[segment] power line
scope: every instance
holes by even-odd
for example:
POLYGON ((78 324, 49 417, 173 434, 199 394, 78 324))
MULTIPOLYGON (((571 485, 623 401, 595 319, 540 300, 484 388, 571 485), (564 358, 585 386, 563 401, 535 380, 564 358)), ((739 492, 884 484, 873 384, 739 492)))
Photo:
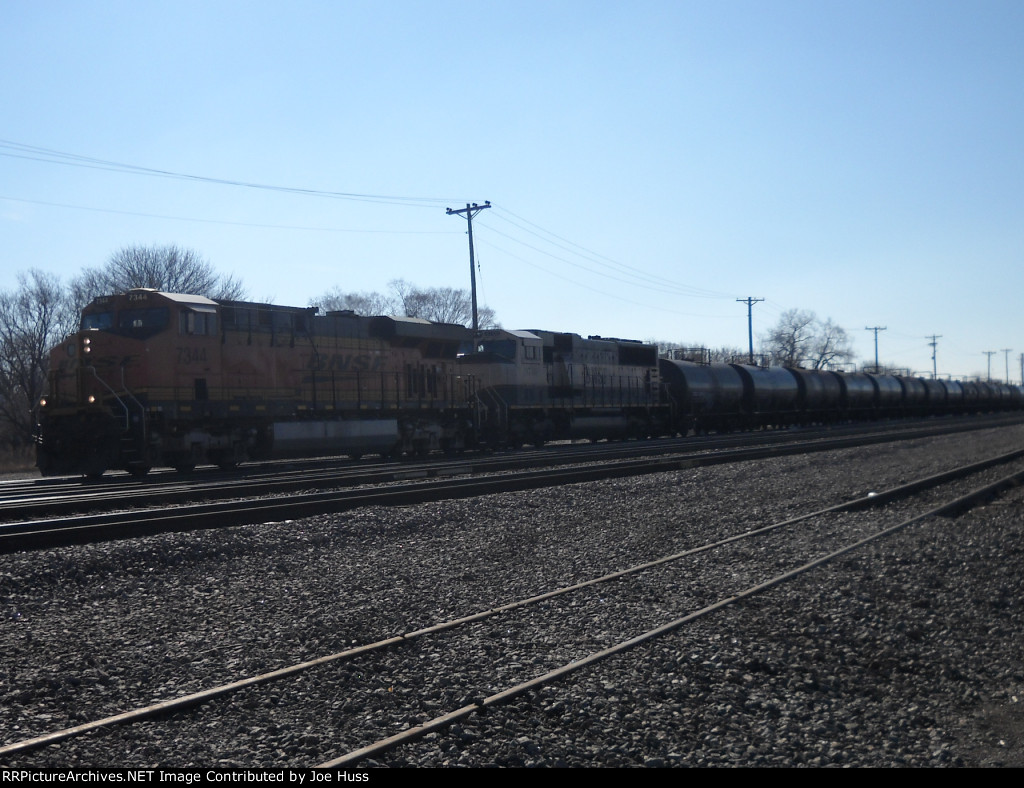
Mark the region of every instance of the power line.
POLYGON ((165 215, 94 207, 71 204, 10 197, 0 195, 0 200, 76 210, 176 221, 247 227, 259 229, 277 229, 324 232, 382 234, 450 235, 456 231, 445 231, 333 228, 328 227, 255 223, 165 215))
POLYGON ((48 163, 140 175, 144 175, 295 194, 378 203, 386 203, 430 207, 439 203, 452 202, 453 198, 429 197, 420 197, 335 191, 285 186, 203 176, 123 163, 54 150, 0 139, 0 148, 9 148, 17 153, 0 152, 0 156, 32 160, 48 163))
MULTIPOLYGON (((664 294, 668 290, 674 290, 678 295, 689 296, 693 295, 683 286, 675 284, 660 284, 654 283, 646 284, 634 278, 625 278, 628 274, 617 276, 591 267, 545 250, 535 245, 525 242, 499 230, 489 224, 485 224, 488 230, 542 255, 582 270, 594 275, 599 276, 618 282, 664 294)), ((723 294, 722 298, 731 297, 723 294)))
POLYGON ((668 278, 656 275, 598 253, 562 237, 504 208, 498 208, 496 214, 498 218, 543 241, 595 264, 631 276, 638 276, 655 285, 660 289, 667 285, 694 297, 723 299, 732 297, 731 294, 681 284, 668 278), (501 214, 508 214, 540 231, 535 232, 509 219, 501 214), (564 243, 557 243, 543 236, 548 236, 564 243), (570 246, 582 251, 574 251, 570 246))
POLYGON ((656 306, 626 298, 619 294, 607 292, 558 273, 550 268, 531 261, 493 243, 487 240, 480 241, 478 238, 475 242, 489 247, 525 265, 540 271, 546 275, 571 284, 574 288, 588 291, 623 303, 642 307, 648 310, 684 317, 714 319, 724 318, 726 315, 685 312, 656 306))
MULTIPOLYGON (((387 204, 410 205, 417 207, 429 207, 431 203, 454 202, 455 198, 421 197, 321 190, 205 176, 127 163, 0 139, 0 156, 108 171, 301 195, 387 204)), ((586 261, 627 277, 616 276, 558 256, 491 228, 494 232, 535 251, 579 268, 623 283, 663 292, 667 287, 681 295, 704 298, 730 298, 730 294, 685 285, 614 260, 556 234, 506 209, 503 212, 540 231, 536 232, 503 216, 501 218, 515 227, 586 261)), ((126 215, 263 228, 312 230, 344 232, 330 228, 311 228, 261 223, 221 222, 217 220, 169 216, 38 201, 35 204, 47 204, 76 209, 126 215)))

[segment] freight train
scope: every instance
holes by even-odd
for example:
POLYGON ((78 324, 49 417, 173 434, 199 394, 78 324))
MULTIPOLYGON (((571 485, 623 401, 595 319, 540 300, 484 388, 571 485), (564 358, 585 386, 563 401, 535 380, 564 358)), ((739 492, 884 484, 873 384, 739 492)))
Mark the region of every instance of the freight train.
POLYGON ((1024 404, 1022 389, 998 383, 961 383, 884 375, 852 374, 730 364, 701 364, 659 358, 656 346, 635 341, 547 331, 470 330, 462 326, 400 317, 367 317, 344 311, 319 314, 318 310, 136 289, 96 299, 83 310, 79 330, 51 351, 49 392, 39 405, 36 461, 42 475, 79 474, 94 477, 118 468, 141 476, 157 465, 189 470, 202 463, 230 467, 246 459, 319 454, 424 455, 436 451, 542 443, 562 439, 619 439, 860 419, 1015 409, 1024 404))

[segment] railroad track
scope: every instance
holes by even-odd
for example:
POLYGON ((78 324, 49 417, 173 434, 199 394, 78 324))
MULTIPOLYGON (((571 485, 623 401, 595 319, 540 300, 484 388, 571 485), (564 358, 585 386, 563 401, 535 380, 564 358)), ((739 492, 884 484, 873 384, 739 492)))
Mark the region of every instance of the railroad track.
POLYGON ((961 510, 1024 480, 1022 452, 1016 451, 773 523, 756 523, 742 531, 701 539, 686 549, 611 573, 418 628, 301 663, 0 748, 0 759, 12 766, 35 750, 46 763, 45 748, 66 742, 57 760, 66 759, 80 741, 83 762, 98 756, 87 740, 127 726, 147 726, 128 741, 157 736, 170 743, 192 724, 247 728, 259 715, 263 732, 281 726, 285 720, 317 719, 305 741, 311 764, 337 768, 382 762, 391 751, 511 702, 520 702, 544 686, 651 641, 708 619, 722 610, 801 576, 923 520, 961 510), (868 518, 850 513, 886 505, 886 512, 868 518))
POLYGON ((487 454, 483 453, 430 461, 360 463, 340 458, 255 463, 232 473, 210 467, 188 475, 166 470, 140 480, 125 474, 107 476, 98 481, 87 481, 74 477, 0 481, 0 522, 138 507, 288 494, 298 491, 379 485, 411 480, 482 475, 535 468, 685 454, 692 455, 724 449, 825 442, 853 439, 867 443, 917 438, 1024 423, 1024 414, 1001 414, 997 415, 840 425, 827 428, 808 428, 655 440, 549 446, 544 449, 487 454))
MULTIPOLYGON (((183 484, 161 485, 158 491, 144 484, 93 497, 89 491, 69 501, 60 498, 11 502, 2 508, 7 517, 43 511, 59 516, 46 519, 14 520, 0 524, 0 553, 169 533, 302 518, 374 505, 404 505, 662 472, 725 463, 832 450, 993 427, 992 421, 975 419, 953 423, 937 422, 841 435, 808 435, 801 433, 762 433, 751 443, 750 437, 729 436, 696 446, 684 440, 588 446, 584 452, 568 451, 472 459, 464 462, 309 473, 302 470, 262 480, 255 478, 216 484, 204 491, 183 484), (113 499, 122 508, 133 502, 152 504, 154 500, 163 505, 71 517, 68 513, 90 505, 101 509, 113 499), (218 500, 208 503, 186 503, 207 496, 218 500), (294 493, 323 486, 327 491, 294 493)), ((1020 423, 1021 418, 997 418, 996 425, 1020 423)))

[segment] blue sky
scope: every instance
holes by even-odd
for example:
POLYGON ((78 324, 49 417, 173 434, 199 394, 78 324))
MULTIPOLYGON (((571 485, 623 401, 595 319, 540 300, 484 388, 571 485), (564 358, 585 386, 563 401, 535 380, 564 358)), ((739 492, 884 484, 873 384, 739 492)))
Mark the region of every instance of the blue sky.
POLYGON ((444 211, 487 199, 494 205, 474 222, 481 294, 505 326, 745 347, 747 295, 767 300, 754 306, 755 334, 764 332, 788 308, 808 309, 847 328, 862 359, 873 357, 871 325, 888 327, 879 337, 881 359, 925 374, 932 369, 927 335, 938 334, 939 374, 984 374, 991 349, 993 375, 1003 378, 1008 347, 1011 379, 1020 382, 1024 324, 1019 306, 1024 276, 1024 4, 1018 0, 911 0, 532 2, 461 4, 397 1, 189 2, 6 0, 0 7, 0 251, 0 289, 16 286, 16 273, 35 267, 69 278, 126 245, 174 243, 200 251, 218 270, 241 277, 253 298, 298 305, 336 286, 352 291, 381 290, 398 277, 425 286, 469 286, 465 221, 444 211), (197 177, 201 180, 141 175, 30 152, 21 145, 197 177), (334 197, 222 184, 203 178, 369 197, 334 197))

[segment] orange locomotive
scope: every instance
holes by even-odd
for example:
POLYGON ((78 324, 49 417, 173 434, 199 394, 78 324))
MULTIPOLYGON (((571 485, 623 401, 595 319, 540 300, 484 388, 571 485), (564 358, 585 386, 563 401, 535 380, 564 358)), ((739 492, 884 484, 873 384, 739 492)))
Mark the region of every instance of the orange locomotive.
POLYGON ((50 395, 41 403, 37 463, 43 475, 75 473, 97 476, 109 469, 123 469, 141 475, 157 464, 189 469, 202 462, 230 466, 246 458, 307 453, 424 453, 437 449, 456 449, 474 441, 474 379, 461 376, 457 364, 458 351, 471 343, 471 334, 463 327, 408 318, 364 317, 345 312, 316 315, 317 309, 242 302, 218 302, 202 297, 136 289, 120 295, 97 298, 83 311, 80 330, 51 351, 50 395))

